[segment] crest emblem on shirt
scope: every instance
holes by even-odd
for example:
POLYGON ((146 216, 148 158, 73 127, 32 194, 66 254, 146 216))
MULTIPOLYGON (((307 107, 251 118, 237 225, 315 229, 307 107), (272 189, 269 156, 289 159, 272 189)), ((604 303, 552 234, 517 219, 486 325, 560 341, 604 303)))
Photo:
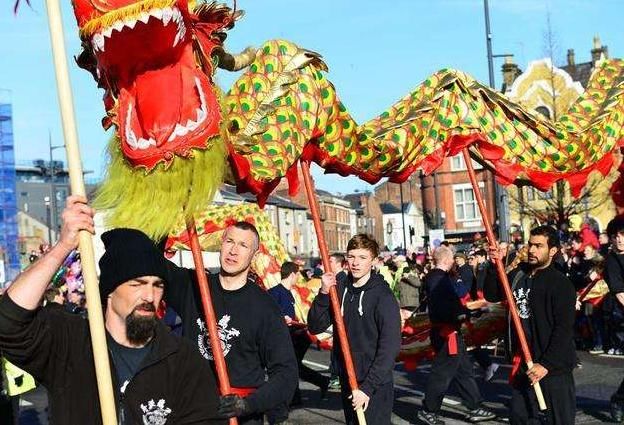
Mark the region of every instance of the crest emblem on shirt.
POLYGON ((519 316, 522 319, 528 319, 531 315, 529 303, 529 296, 531 289, 529 288, 525 289, 523 288, 519 288, 513 292, 517 307, 519 316))
MULTIPOLYGON (((233 339, 240 336, 240 332, 238 329, 228 326, 231 318, 229 315, 223 315, 219 321, 217 327, 222 350, 225 357, 231 351, 233 339)), ((208 360, 214 360, 209 337, 206 325, 204 321, 198 318, 197 320, 197 324, 199 328, 198 339, 198 345, 200 353, 208 360)))
POLYGON ((140 407, 143 413, 142 420, 144 425, 165 425, 167 421, 167 417, 172 411, 170 408, 166 407, 166 403, 164 399, 160 399, 157 403, 152 399, 145 404, 141 404, 140 407))

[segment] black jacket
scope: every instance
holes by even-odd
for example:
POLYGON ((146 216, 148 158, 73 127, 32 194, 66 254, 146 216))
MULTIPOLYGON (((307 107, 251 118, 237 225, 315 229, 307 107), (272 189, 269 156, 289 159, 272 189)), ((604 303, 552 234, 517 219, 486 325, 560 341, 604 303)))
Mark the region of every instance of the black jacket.
MULTIPOLYGON (((253 413, 265 412, 279 405, 290 401, 298 384, 298 367, 289 332, 279 307, 269 294, 258 286, 251 277, 243 287, 234 291, 223 290, 217 275, 210 275, 210 290, 222 344, 231 385, 235 387, 250 387, 258 389, 246 398, 253 413)), ((195 270, 181 268, 169 263, 170 283, 165 289, 165 300, 178 314, 182 320, 183 336, 189 339, 206 359, 213 360, 202 308, 200 294, 197 288, 195 270)))
MULTIPOLYGON (((380 274, 373 273, 366 284, 358 288, 354 288, 351 275, 338 281, 338 296, 343 308, 343 317, 352 354, 357 379, 360 389, 370 397, 380 385, 392 382, 395 359, 399 352, 401 331, 399 305, 391 290, 380 274)), ((314 300, 308 314, 309 331, 314 334, 323 333, 332 323, 329 295, 319 293, 314 300)), ((338 338, 334 337, 335 348, 340 349, 338 338)))
POLYGON ((462 321, 461 316, 466 314, 468 310, 462 305, 455 289, 454 282, 449 273, 435 267, 425 276, 424 281, 425 289, 428 299, 428 313, 432 324, 447 325, 459 329, 462 321))
MULTIPOLYGON (((539 363, 548 369, 550 376, 570 372, 575 368, 576 358, 573 336, 574 330, 576 293, 571 281, 551 264, 548 268, 537 271, 533 278, 533 283, 528 301, 531 312, 529 320, 531 334, 528 343, 534 362, 539 363)), ((493 268, 489 268, 484 288, 484 294, 487 301, 496 302, 504 299, 503 292, 498 283, 496 272, 493 268)), ((520 277, 518 273, 528 274, 530 271, 525 264, 509 273, 509 281, 513 288, 515 279, 520 277)), ((514 339, 510 337, 510 341, 515 341, 515 332, 513 332, 514 339)), ((516 346, 513 352, 519 352, 516 346)))
MULTIPOLYGON (((101 419, 88 320, 53 306, 32 311, 21 308, 7 296, 0 298, 0 347, 3 356, 35 377, 48 390, 50 422, 58 425, 101 424, 101 419)), ((123 398, 120 394, 112 360, 111 365, 117 400, 117 411, 121 424, 145 424, 159 416, 165 419, 167 424, 214 424, 227 422, 214 419, 218 401, 213 373, 203 360, 187 343, 172 334, 161 324, 152 340, 153 348, 144 360, 140 369, 126 387, 123 398)))

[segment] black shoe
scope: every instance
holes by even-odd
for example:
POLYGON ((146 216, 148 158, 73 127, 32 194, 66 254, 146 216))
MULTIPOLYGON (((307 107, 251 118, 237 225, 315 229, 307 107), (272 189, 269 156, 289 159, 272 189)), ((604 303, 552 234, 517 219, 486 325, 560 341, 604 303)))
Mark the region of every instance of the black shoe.
POLYGON ((431 412, 427 412, 423 410, 419 410, 417 414, 417 419, 421 421, 421 423, 428 425, 445 425, 445 422, 439 418, 437 414, 431 412))
POLYGON ((467 416, 467 420, 474 423, 479 422, 495 419, 496 418, 496 414, 486 409, 482 408, 478 408, 470 411, 467 416))
POLYGON ((618 399, 614 393, 610 400, 610 410, 612 418, 615 422, 620 423, 624 421, 624 403, 618 399))

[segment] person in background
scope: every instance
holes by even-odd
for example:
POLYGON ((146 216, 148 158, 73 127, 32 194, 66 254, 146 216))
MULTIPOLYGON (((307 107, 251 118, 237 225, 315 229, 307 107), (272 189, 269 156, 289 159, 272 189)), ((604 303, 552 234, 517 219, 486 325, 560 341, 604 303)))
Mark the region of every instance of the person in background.
MULTIPOLYGON (((607 230, 612 242, 612 251, 606 256, 605 271, 605 280, 609 287, 610 292, 604 301, 603 308, 607 317, 609 334, 616 334, 612 336, 614 345, 621 342, 617 339, 617 330, 621 331, 624 327, 624 216, 618 216, 609 222, 607 230)), ((619 422, 624 421, 624 378, 617 390, 612 396, 610 400, 611 414, 614 421, 619 422)))
POLYGON ((496 415, 481 406, 482 400, 479 389, 474 378, 473 365, 467 350, 466 344, 460 330, 462 322, 470 313, 458 297, 455 289, 454 278, 451 274, 454 264, 453 251, 445 246, 440 246, 434 252, 434 268, 425 276, 424 284, 428 300, 428 311, 431 323, 431 329, 430 333, 431 343, 436 353, 431 366, 431 372, 427 380, 422 410, 418 411, 417 418, 422 423, 429 425, 439 425, 445 423, 439 416, 444 396, 452 382, 455 382, 460 395, 469 411, 466 418, 471 422, 478 422, 495 419, 496 415))
MULTIPOLYGON (((310 338, 308 337, 307 330, 296 313, 295 306, 295 299, 292 293, 293 287, 299 278, 298 267, 294 262, 284 262, 281 267, 281 280, 279 284, 269 289, 268 292, 278 304, 288 327, 296 356, 300 380, 311 383, 319 388, 321 393, 321 398, 324 398, 329 386, 329 379, 318 372, 303 364, 303 360, 308 349, 311 344, 310 338)), ((294 396, 291 402, 291 406, 302 405, 301 392, 297 385, 294 396)))

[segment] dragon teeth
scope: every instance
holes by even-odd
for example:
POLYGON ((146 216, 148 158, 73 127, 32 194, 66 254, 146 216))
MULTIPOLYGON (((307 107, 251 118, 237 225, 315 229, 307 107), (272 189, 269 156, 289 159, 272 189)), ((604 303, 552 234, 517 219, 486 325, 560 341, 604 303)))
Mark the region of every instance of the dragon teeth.
POLYGON ((167 7, 162 10, 162 19, 164 26, 167 26, 173 17, 173 15, 174 11, 170 8, 167 7))
POLYGON ((163 16, 163 12, 162 9, 154 9, 149 13, 153 16, 159 19, 160 20, 162 20, 163 16))
POLYGON ((125 26, 129 27, 130 29, 134 29, 135 25, 136 25, 137 21, 132 19, 133 20, 129 20, 125 21, 125 26))
POLYGON ((104 30, 102 34, 103 34, 104 37, 110 38, 112 33, 113 29, 112 27, 108 27, 108 28, 104 30))
POLYGON ((104 38, 102 34, 98 32, 94 35, 92 39, 92 43, 94 50, 99 51, 104 51, 104 38))
POLYGON ((145 24, 149 21, 151 15, 146 12, 142 12, 138 19, 139 20, 145 24))
POLYGON ((125 25, 124 21, 119 20, 115 22, 112 27, 113 27, 113 29, 119 32, 121 32, 125 25))

